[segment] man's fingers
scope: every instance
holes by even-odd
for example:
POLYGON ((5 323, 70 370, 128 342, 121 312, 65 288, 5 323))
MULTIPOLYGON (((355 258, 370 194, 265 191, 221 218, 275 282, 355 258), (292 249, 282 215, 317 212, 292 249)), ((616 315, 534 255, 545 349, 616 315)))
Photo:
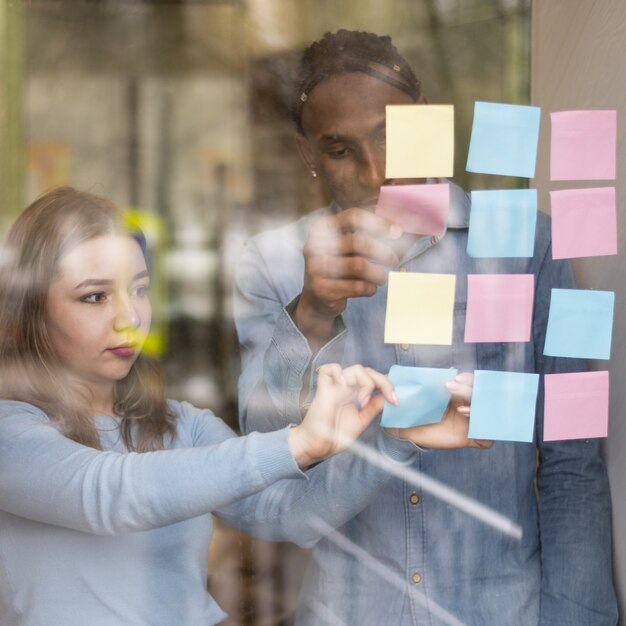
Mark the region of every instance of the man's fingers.
POLYGON ((468 404, 470 403, 473 390, 473 382, 474 378, 472 373, 467 372, 462 372, 456 376, 454 380, 446 383, 446 388, 456 399, 468 404))
POLYGON ((493 445, 493 441, 491 440, 473 439, 469 439, 469 447, 472 447, 482 449, 490 449, 493 445))
POLYGON ((341 255, 347 255, 363 257, 392 269, 401 261, 395 251, 388 245, 384 242, 363 231, 357 231, 350 233, 346 233, 337 240, 338 252, 341 255))
POLYGON ((344 232, 348 232, 360 230, 366 231, 377 237, 397 239, 403 234, 402 228, 386 219, 370 211, 359 208, 349 208, 342 211, 335 216, 340 229, 344 232))
POLYGON ((340 256, 355 256, 364 258, 390 268, 395 267, 399 262, 399 258, 394 250, 383 241, 364 231, 357 231, 345 233, 333 233, 329 235, 327 230, 312 229, 304 251, 305 257, 310 258, 328 256, 334 258, 340 256))
POLYGON ((335 257, 331 256, 322 256, 308 258, 306 268, 307 274, 313 278, 318 277, 330 279, 348 279, 361 280, 379 286, 385 283, 388 275, 384 268, 378 264, 370 261, 364 257, 356 256, 335 257))
POLYGON ((378 285, 361 280, 339 279, 315 278, 308 287, 310 292, 318 299, 326 303, 332 303, 354 297, 367 297, 375 295, 378 285))

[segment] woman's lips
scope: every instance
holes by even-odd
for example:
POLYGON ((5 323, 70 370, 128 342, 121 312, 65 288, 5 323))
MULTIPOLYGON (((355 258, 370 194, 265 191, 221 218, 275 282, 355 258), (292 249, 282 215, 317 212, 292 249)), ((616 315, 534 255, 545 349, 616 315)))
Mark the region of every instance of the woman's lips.
POLYGON ((131 357, 135 355, 136 350, 134 346, 129 345, 127 346, 118 346, 108 350, 117 356, 125 358, 131 357))

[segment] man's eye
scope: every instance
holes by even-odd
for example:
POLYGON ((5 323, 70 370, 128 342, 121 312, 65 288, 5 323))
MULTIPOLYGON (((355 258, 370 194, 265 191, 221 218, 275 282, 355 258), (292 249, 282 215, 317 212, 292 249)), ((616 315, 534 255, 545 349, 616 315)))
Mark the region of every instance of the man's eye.
POLYGON ((332 149, 328 150, 327 154, 332 158, 338 159, 347 157, 351 153, 350 148, 342 147, 343 148, 332 149))
POLYGON ((106 299, 106 294, 103 292, 94 292, 96 293, 91 293, 84 296, 81 299, 82 302, 93 304, 104 302, 106 299))

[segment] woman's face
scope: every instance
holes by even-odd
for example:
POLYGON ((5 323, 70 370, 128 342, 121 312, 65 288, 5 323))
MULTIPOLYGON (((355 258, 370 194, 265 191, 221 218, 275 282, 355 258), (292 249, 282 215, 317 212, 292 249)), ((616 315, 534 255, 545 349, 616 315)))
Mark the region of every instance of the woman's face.
POLYGON ((149 278, 143 253, 138 243, 130 236, 108 235, 89 240, 75 247, 61 259, 56 277, 50 285, 46 303, 47 326, 53 346, 74 379, 100 397, 112 394, 114 383, 126 376, 140 351, 151 322, 151 306, 149 298, 149 278))

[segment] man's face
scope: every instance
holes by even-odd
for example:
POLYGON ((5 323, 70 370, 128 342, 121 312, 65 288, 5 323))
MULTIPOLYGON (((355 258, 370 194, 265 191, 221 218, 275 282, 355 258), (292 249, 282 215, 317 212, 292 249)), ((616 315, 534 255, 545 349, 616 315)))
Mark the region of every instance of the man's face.
POLYGON ((386 139, 385 105, 415 104, 412 98, 402 91, 378 79, 361 72, 352 72, 327 78, 314 88, 303 108, 302 119, 304 135, 298 134, 297 141, 302 156, 310 169, 315 170, 325 182, 337 204, 343 209, 356 207, 369 208, 376 206, 380 187, 384 183, 401 182, 386 180, 385 174, 386 139))

